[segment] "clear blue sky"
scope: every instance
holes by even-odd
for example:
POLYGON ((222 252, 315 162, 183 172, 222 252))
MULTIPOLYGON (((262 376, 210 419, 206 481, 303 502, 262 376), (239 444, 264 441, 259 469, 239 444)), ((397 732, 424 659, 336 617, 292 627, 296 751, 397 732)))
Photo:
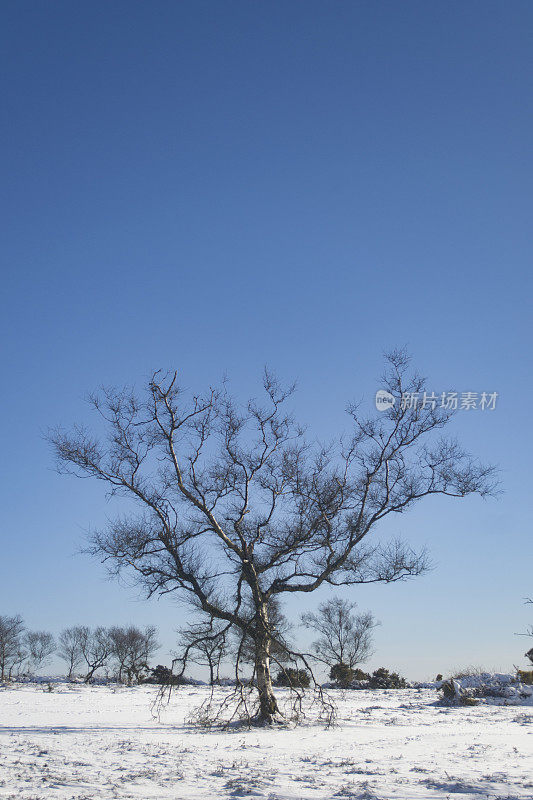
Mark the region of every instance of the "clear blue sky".
MULTIPOLYGON (((454 430, 468 449, 501 466, 504 495, 497 500, 429 501, 387 527, 417 545, 428 544, 437 566, 434 572, 408 584, 355 589, 346 593, 381 619, 372 666, 392 666, 417 679, 472 662, 506 669, 520 662, 528 641, 512 635, 525 627, 530 615, 522 600, 533 592, 531 517, 531 251, 533 6, 528 2, 137 2, 3 2, 1 6, 3 347, 0 613, 22 613, 29 627, 54 629, 77 623, 157 623, 162 631, 164 662, 182 613, 169 599, 144 603, 136 590, 110 582, 99 565, 76 553, 85 531, 115 513, 100 485, 57 476, 41 433, 50 425, 88 420, 83 395, 100 384, 142 382, 154 367, 177 367, 186 386, 200 389, 227 372, 238 395, 254 394, 265 362, 300 385, 294 408, 322 439, 348 426, 343 407, 353 396, 371 399, 378 385, 382 350, 405 343, 434 390, 499 391, 497 410, 459 414, 454 430)), ((296 598, 287 613, 297 615, 305 602, 296 598)))

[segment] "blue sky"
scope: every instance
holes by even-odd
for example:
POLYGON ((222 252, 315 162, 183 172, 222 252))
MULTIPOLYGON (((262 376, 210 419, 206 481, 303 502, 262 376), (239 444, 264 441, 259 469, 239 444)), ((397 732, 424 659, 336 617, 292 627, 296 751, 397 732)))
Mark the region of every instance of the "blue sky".
MULTIPOLYGON (((3 348, 1 613, 22 613, 29 627, 57 630, 69 624, 157 623, 164 643, 159 659, 165 662, 183 611, 169 600, 143 602, 136 589, 110 582, 100 566, 78 552, 85 531, 115 513, 101 486, 57 476, 42 434, 50 425, 89 421, 82 397, 99 384, 142 383, 153 368, 177 368, 185 385, 198 390, 227 373, 237 395, 255 394, 264 363, 300 384, 294 407, 316 436, 326 439, 348 426, 344 405, 355 396, 371 399, 379 385, 382 351, 405 343, 433 390, 498 391, 496 410, 460 413, 453 429, 467 448, 500 466, 504 494, 496 500, 429 500, 385 530, 429 547, 437 567, 431 574, 407 584, 355 589, 346 593, 381 619, 371 666, 390 665, 417 679, 470 663, 507 669, 520 663, 527 640, 514 636, 531 618, 522 598, 533 593, 530 478, 531 331, 532 5, 525 2, 268 2, 15 2, 2 5, 2 172, 3 348)), ((295 618, 305 603, 296 598, 286 611, 295 618)))

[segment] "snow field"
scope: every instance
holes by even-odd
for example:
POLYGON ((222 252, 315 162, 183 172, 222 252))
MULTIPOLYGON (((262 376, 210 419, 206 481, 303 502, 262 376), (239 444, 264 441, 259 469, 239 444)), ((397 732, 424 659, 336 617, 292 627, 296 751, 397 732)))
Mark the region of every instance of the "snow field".
MULTIPOLYGON (((157 719, 152 716, 151 707, 157 688, 59 685, 50 693, 42 686, 31 684, 0 689, 0 797, 4 800, 85 800, 134 798, 138 800, 186 800, 252 797, 268 800, 332 800, 337 797, 364 800, 431 800, 435 798, 490 800, 524 800, 533 798, 533 707, 490 705, 445 708, 433 705, 438 696, 434 689, 330 691, 338 706, 337 726, 326 730, 311 718, 298 728, 202 730, 186 724, 187 715, 207 697, 207 687, 180 687, 157 719)), ((219 689, 221 698, 228 689, 219 689)), ((282 698, 287 690, 277 690, 282 698)))

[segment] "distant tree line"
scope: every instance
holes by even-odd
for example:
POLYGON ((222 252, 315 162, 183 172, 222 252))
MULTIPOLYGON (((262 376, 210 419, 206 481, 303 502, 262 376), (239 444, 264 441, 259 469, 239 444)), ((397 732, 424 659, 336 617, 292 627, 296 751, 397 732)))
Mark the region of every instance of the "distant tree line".
MULTIPOLYGON (((105 627, 74 626, 62 630, 57 639, 48 631, 26 631, 21 616, 0 616, 0 681, 24 675, 33 676, 56 655, 66 663, 66 676, 71 679, 80 674, 89 683, 101 670, 120 682, 137 683, 153 673, 149 665, 150 659, 159 648, 156 628, 152 626, 141 629, 133 625, 105 627)), ((342 684, 354 679, 354 666, 365 661, 371 654, 372 631, 378 624, 371 613, 356 614, 356 604, 335 597, 320 604, 316 613, 302 614, 302 626, 320 635, 311 645, 310 658, 329 668, 330 678, 342 684)), ((221 664, 240 661, 254 665, 254 645, 251 636, 230 636, 217 619, 193 622, 178 631, 178 650, 173 664, 178 666, 187 662, 208 668, 210 684, 220 683, 221 664)), ((276 634, 276 646, 272 646, 271 657, 278 665, 277 684, 303 686, 309 685, 309 675, 294 666, 287 656, 293 636, 293 627, 282 612, 276 598, 269 603, 268 614, 276 634)), ((160 673, 171 679, 172 671, 160 665, 160 673)))
POLYGON ((64 629, 56 639, 49 631, 26 631, 21 615, 9 616, 0 616, 0 680, 7 680, 24 675, 33 676, 48 663, 55 654, 67 664, 67 677, 71 679, 81 672, 85 682, 90 682, 100 669, 112 674, 118 681, 130 683, 139 682, 149 672, 149 660, 160 647, 155 626, 147 626, 143 630, 133 625, 91 628, 87 626, 75 626, 64 629))

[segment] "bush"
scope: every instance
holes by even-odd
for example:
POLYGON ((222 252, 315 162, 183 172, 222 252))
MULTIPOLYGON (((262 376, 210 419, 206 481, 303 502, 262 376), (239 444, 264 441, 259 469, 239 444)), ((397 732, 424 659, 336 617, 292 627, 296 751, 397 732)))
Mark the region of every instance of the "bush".
POLYGON ((533 670, 529 671, 517 670, 517 676, 520 682, 527 685, 533 685, 533 670))
POLYGON ((282 668, 279 672, 276 679, 276 685, 281 686, 296 688, 308 688, 310 685, 310 675, 306 670, 287 667, 288 668, 282 668))
POLYGON ((342 687, 347 687, 355 678, 355 670, 348 665, 341 662, 332 666, 329 675, 330 679, 338 684, 342 687))
POLYGON ((492 671, 479 666, 472 665, 459 669, 455 669, 453 673, 450 677, 450 679, 460 680, 466 678, 473 678, 480 677, 486 675, 492 674, 492 671))
MULTIPOLYGON (((355 682, 364 682, 368 683, 370 679, 370 674, 365 672, 359 668, 354 669, 341 662, 332 666, 329 675, 330 679, 340 686, 342 688, 348 688, 355 682)), ((361 687, 351 687, 354 688, 363 688, 361 687)))
POLYGON ((389 689, 406 688, 407 684, 404 678, 400 677, 398 673, 392 672, 384 668, 380 668, 375 670, 369 680, 369 688, 374 689, 378 688, 381 689, 389 689))
POLYGON ((142 681, 143 683, 163 685, 181 685, 184 681, 177 676, 173 674, 171 669, 162 665, 157 665, 156 667, 150 669, 150 675, 142 681))
POLYGON ((465 691, 457 681, 453 678, 443 682, 441 688, 444 703, 452 705, 475 705, 479 702, 473 697, 472 693, 468 694, 465 691))

